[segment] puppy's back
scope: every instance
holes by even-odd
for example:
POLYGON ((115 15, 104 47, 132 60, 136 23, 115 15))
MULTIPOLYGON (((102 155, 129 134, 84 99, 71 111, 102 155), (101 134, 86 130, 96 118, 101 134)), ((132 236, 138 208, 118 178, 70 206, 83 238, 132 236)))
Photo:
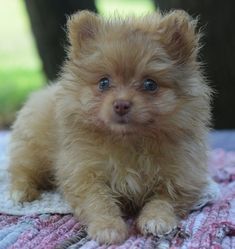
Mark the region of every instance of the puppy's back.
POLYGON ((17 116, 16 122, 14 123, 12 133, 10 147, 10 163, 9 170, 11 174, 11 191, 13 199, 17 201, 30 201, 37 198, 39 194, 39 189, 46 189, 52 186, 51 178, 52 180, 52 167, 57 146, 56 136, 55 107, 55 96, 59 86, 55 84, 32 94, 24 106, 20 111, 17 116), (30 191, 25 191, 26 188, 30 191))

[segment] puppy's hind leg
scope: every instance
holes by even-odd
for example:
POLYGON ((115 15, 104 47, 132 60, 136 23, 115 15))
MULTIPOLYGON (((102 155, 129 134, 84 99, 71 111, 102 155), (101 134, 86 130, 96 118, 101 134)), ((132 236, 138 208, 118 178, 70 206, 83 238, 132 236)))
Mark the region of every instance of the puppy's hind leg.
POLYGON ((14 201, 19 202, 32 201, 38 198, 40 194, 42 189, 47 189, 52 187, 51 175, 50 168, 48 164, 50 163, 47 159, 40 156, 40 149, 36 154, 35 146, 31 146, 25 142, 21 141, 16 141, 18 142, 14 144, 14 148, 11 153, 9 171, 11 179, 10 185, 10 190, 11 196, 14 201))

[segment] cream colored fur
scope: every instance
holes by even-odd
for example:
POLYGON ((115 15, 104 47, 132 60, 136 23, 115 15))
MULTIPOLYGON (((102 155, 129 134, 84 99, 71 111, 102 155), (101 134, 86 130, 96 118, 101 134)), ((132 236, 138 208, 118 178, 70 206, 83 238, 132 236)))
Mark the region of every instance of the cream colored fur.
POLYGON ((170 12, 163 17, 159 12, 139 19, 135 18, 106 20, 92 13, 84 11, 72 16, 68 23, 70 45, 68 57, 58 82, 32 95, 20 112, 13 127, 11 145, 11 161, 10 166, 12 196, 20 201, 29 201, 39 197, 40 191, 52 187, 58 187, 72 206, 75 215, 88 226, 88 235, 102 243, 117 243, 123 241, 129 233, 122 216, 128 213, 136 216, 138 227, 143 234, 164 234, 176 226, 179 218, 187 214, 190 209, 198 200, 202 191, 208 183, 206 138, 210 116, 210 90, 206 83, 197 60, 199 35, 195 31, 195 22, 185 12, 179 11, 170 12), (115 122, 113 111, 113 102, 117 99, 129 99, 132 104, 127 124, 120 124, 115 122), (157 92, 152 93, 144 92, 141 87, 144 77, 153 78, 158 84, 157 92), (108 75, 113 86, 105 92, 101 92, 97 87, 100 79, 108 75))

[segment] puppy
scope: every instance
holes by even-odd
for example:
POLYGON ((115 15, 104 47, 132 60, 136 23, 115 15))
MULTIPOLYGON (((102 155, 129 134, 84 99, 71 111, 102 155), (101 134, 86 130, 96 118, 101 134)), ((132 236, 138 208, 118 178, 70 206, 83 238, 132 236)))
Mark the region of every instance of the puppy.
POLYGON ((120 243, 128 236, 128 230, 122 216, 128 213, 135 215, 137 226, 142 234, 162 235, 172 230, 177 224, 179 218, 186 215, 199 199, 208 182, 206 139, 210 117, 210 99, 211 91, 204 78, 198 60, 200 34, 196 33, 196 21, 183 11, 173 11, 163 15, 159 13, 149 14, 141 18, 116 18, 107 20, 91 12, 82 11, 71 16, 68 22, 68 34, 70 45, 68 49, 68 57, 64 65, 58 82, 32 95, 19 113, 12 132, 10 168, 12 198, 20 202, 31 201, 39 197, 41 190, 57 186, 74 210, 74 215, 86 224, 89 236, 101 243, 120 243))

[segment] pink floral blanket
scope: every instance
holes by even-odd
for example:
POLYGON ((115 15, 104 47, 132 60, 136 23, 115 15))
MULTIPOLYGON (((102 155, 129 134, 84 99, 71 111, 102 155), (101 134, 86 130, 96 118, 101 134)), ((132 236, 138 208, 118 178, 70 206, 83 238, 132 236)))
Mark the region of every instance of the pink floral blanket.
MULTIPOLYGON (((135 249, 139 248, 150 249, 160 248, 183 249, 204 249, 208 248, 217 249, 230 249, 235 248, 235 152, 231 151, 229 152, 222 149, 214 149, 210 154, 209 166, 212 176, 219 185, 221 192, 220 198, 212 205, 208 205, 190 214, 187 219, 181 221, 179 228, 168 236, 160 238, 152 236, 144 237, 137 232, 131 221, 127 221, 130 226, 130 234, 128 239, 121 245, 109 245, 111 246, 100 245, 88 238, 84 228, 71 214, 45 214, 35 215, 15 216, 4 213, 0 213, 0 249, 8 248, 9 249, 28 249, 32 248, 36 249, 65 248, 74 249, 78 248, 85 249, 135 249)), ((3 134, 0 133, 0 164, 4 159, 5 148, 7 145, 3 138, 3 134)))

